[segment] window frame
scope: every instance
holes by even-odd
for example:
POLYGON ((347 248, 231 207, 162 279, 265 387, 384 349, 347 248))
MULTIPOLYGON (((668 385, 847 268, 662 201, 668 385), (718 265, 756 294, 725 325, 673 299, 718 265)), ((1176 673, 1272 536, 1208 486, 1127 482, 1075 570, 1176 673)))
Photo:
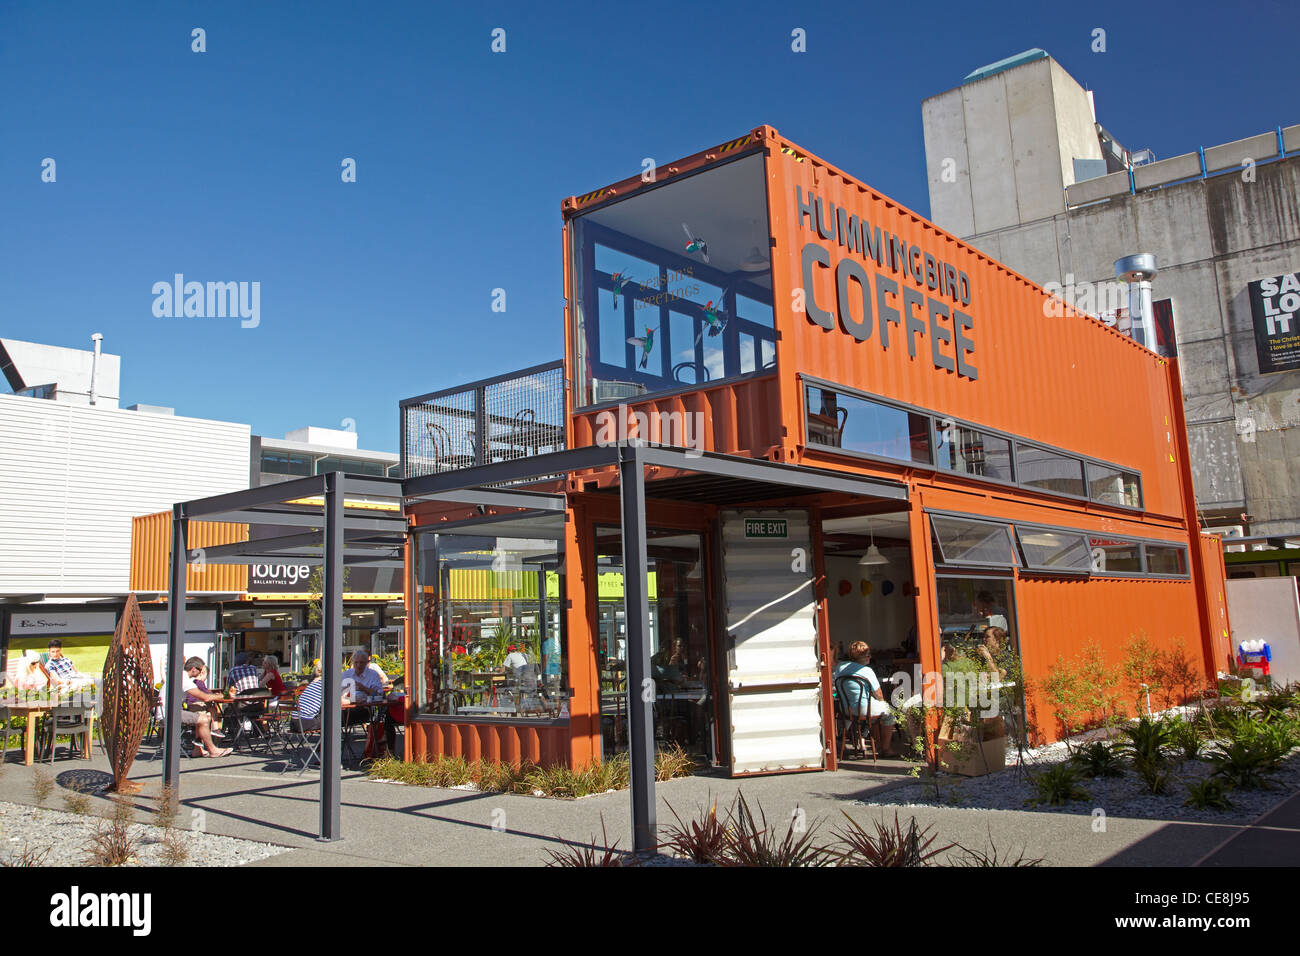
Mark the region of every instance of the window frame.
POLYGON ((1089 577, 1091 573, 1091 547, 1089 543, 1090 533, 1076 530, 1029 523, 1013 522, 1016 540, 1022 564, 1022 571, 1039 576, 1089 577), (1021 535, 1022 530, 1030 533, 1034 532, 1077 537, 1083 542, 1085 553, 1088 558, 1086 566, 1082 568, 1048 566, 1031 562, 1021 535))
POLYGON ((943 568, 971 568, 991 570, 1012 573, 1021 566, 1014 536, 1013 523, 961 513, 926 509, 932 546, 936 550, 940 560, 933 562, 936 569, 943 568), (934 522, 934 518, 959 520, 1001 528, 1006 536, 1010 563, 965 560, 960 562, 950 562, 944 553, 942 542, 934 522))
POLYGON ((1174 542, 1154 540, 1142 540, 1142 560, 1145 576, 1149 578, 1168 580, 1189 580, 1191 576, 1191 566, 1189 549, 1187 545, 1174 542), (1155 572, 1151 570, 1148 549, 1152 547, 1168 549, 1181 553, 1183 571, 1178 573, 1155 572))
POLYGON ((842 454, 866 460, 905 466, 935 472, 935 418, 932 414, 921 409, 843 389, 802 375, 800 395, 803 415, 804 442, 806 446, 815 450, 836 454, 842 454), (918 416, 926 419, 927 459, 921 460, 894 458, 839 446, 826 445, 811 439, 808 424, 810 409, 807 396, 810 389, 837 392, 855 400, 912 416, 918 416))

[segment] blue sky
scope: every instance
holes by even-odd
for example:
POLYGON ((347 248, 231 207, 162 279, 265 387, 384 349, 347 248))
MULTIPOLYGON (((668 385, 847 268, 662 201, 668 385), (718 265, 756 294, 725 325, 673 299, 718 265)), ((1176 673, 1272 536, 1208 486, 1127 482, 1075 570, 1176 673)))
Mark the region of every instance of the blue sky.
POLYGON ((0 12, 0 336, 87 348, 92 331, 105 334, 104 350, 123 355, 122 400, 174 406, 179 414, 248 422, 260 435, 354 419, 362 447, 396 450, 398 399, 561 356, 560 200, 639 172, 643 156, 666 162, 767 124, 921 213, 928 212, 920 107, 922 99, 957 85, 971 69, 1027 48, 1043 47, 1095 93, 1100 120, 1126 145, 1166 156, 1300 122, 1294 52, 1300 17, 1296 4, 1265 0, 1242 9, 1207 3, 790 4, 765 2, 637 5, 335 2, 62 2, 2 0, 0 12), (237 319, 155 318, 152 287, 178 273, 197 281, 258 281, 261 324, 243 329, 237 319), (506 53, 491 53, 491 30, 506 29, 506 53), (1091 53, 1092 30, 1106 29, 1106 53, 1091 53), (45 157, 56 159, 57 182, 40 182, 45 157), (807 53, 789 49, 794 28, 806 30, 807 53), (357 182, 339 178, 344 157, 356 159, 357 182), (190 50, 194 27, 206 30, 206 53, 190 50), (506 313, 491 311, 494 288, 506 289, 506 313))

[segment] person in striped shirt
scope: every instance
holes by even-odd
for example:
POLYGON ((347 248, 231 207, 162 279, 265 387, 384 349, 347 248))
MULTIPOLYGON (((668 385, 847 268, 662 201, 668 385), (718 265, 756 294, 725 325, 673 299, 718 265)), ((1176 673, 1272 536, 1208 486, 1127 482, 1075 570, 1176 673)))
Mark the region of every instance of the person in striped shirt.
POLYGON ((48 645, 48 660, 42 665, 38 665, 51 686, 58 684, 66 684, 89 679, 86 675, 80 673, 70 659, 63 655, 61 641, 53 638, 48 645))
POLYGON ((291 719, 297 722, 300 728, 305 731, 321 729, 321 713, 323 701, 323 682, 319 663, 314 670, 314 678, 308 686, 304 689, 290 715, 291 719))

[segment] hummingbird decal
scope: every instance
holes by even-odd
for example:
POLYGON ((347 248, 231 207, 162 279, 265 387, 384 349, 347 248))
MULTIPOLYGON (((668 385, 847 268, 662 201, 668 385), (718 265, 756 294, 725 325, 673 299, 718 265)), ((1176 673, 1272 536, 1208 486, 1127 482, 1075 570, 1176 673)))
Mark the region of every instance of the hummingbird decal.
POLYGON ((635 281, 632 277, 621 272, 612 274, 611 279, 613 283, 613 307, 617 309, 619 302, 619 296, 622 292, 625 286, 635 281))
POLYGON ((707 329, 707 334, 711 337, 719 335, 726 328, 727 318, 723 306, 726 295, 725 289, 717 300, 709 300, 704 307, 703 324, 695 341, 697 346, 707 329))
POLYGON ((645 334, 643 337, 629 337, 626 341, 630 344, 640 346, 643 350, 641 359, 639 364, 639 368, 646 368, 648 363, 648 359, 654 344, 654 335, 658 328, 646 327, 645 334))
POLYGON ((704 239, 695 236, 687 224, 681 223, 688 240, 685 248, 687 252, 695 253, 698 252, 702 257, 705 263, 710 263, 707 244, 704 239))

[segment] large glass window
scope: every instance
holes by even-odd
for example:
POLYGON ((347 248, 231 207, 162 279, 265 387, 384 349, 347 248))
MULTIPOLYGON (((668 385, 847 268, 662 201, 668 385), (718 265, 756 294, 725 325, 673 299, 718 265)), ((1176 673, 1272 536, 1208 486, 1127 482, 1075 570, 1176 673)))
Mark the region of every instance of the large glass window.
MULTIPOLYGON (((651 650, 651 676, 655 682, 654 727, 657 746, 678 744, 699 758, 713 758, 713 712, 711 653, 701 539, 696 533, 652 529, 647 532, 649 623, 651 650)), ((598 624, 597 660, 601 687, 601 729, 606 755, 628 749, 627 641, 623 605, 622 537, 619 528, 602 526, 596 529, 598 581, 598 624)))
POLYGON ((1146 557, 1147 572, 1151 574, 1184 576, 1188 575, 1186 549, 1180 546, 1170 546, 1151 544, 1145 544, 1144 548, 1146 557))
POLYGON ((422 658, 416 692, 423 711, 432 714, 516 720, 555 718, 567 714, 568 682, 561 609, 563 601, 561 542, 551 539, 420 533, 418 539, 417 579, 422 658))
POLYGON ((1008 525, 963 518, 931 515, 931 523, 940 560, 945 564, 1008 567, 1013 567, 1016 563, 1008 525))
POLYGON ((1084 535, 1080 533, 1037 528, 1018 525, 1016 529, 1026 569, 1053 572, 1070 572, 1087 573, 1092 565, 1091 551, 1084 535))
POLYGON ((754 154, 703 172, 675 179, 570 220, 575 358, 578 407, 771 371, 776 362, 768 228, 762 155, 754 154))
MULTIPOLYGON (((1023 677, 1011 581, 1004 578, 980 577, 956 577, 941 575, 936 577, 936 596, 941 647, 941 666, 946 700, 968 701, 972 709, 978 708, 984 715, 1002 718, 1007 735, 1012 740, 1023 739, 1025 728, 1023 701, 1023 677)), ((996 727, 985 727, 985 733, 996 732, 996 727)))
POLYGON ((807 439, 810 444, 839 448, 883 458, 919 463, 930 463, 930 420, 928 416, 814 385, 806 387, 807 439))
POLYGON ((262 473, 298 476, 308 476, 312 474, 312 459, 310 455, 273 450, 263 450, 261 457, 261 469, 262 473))
POLYGON ((1141 507, 1140 477, 1135 473, 1126 471, 1116 467, 1087 461, 1086 466, 1089 495, 1092 500, 1101 503, 1136 508, 1141 507))
POLYGON ((1019 484, 1053 493, 1084 497, 1086 493, 1083 477, 1083 461, 1039 447, 1018 442, 1016 446, 1016 465, 1019 484))
POLYGON ((1142 570, 1141 547, 1140 542, 1103 536, 1091 536, 1088 541, 1091 552, 1091 571, 1095 574, 1140 574, 1142 570))
POLYGON ((1010 440, 949 420, 940 420, 937 424, 937 434, 936 463, 941 467, 972 476, 1010 482, 1014 480, 1010 440))

